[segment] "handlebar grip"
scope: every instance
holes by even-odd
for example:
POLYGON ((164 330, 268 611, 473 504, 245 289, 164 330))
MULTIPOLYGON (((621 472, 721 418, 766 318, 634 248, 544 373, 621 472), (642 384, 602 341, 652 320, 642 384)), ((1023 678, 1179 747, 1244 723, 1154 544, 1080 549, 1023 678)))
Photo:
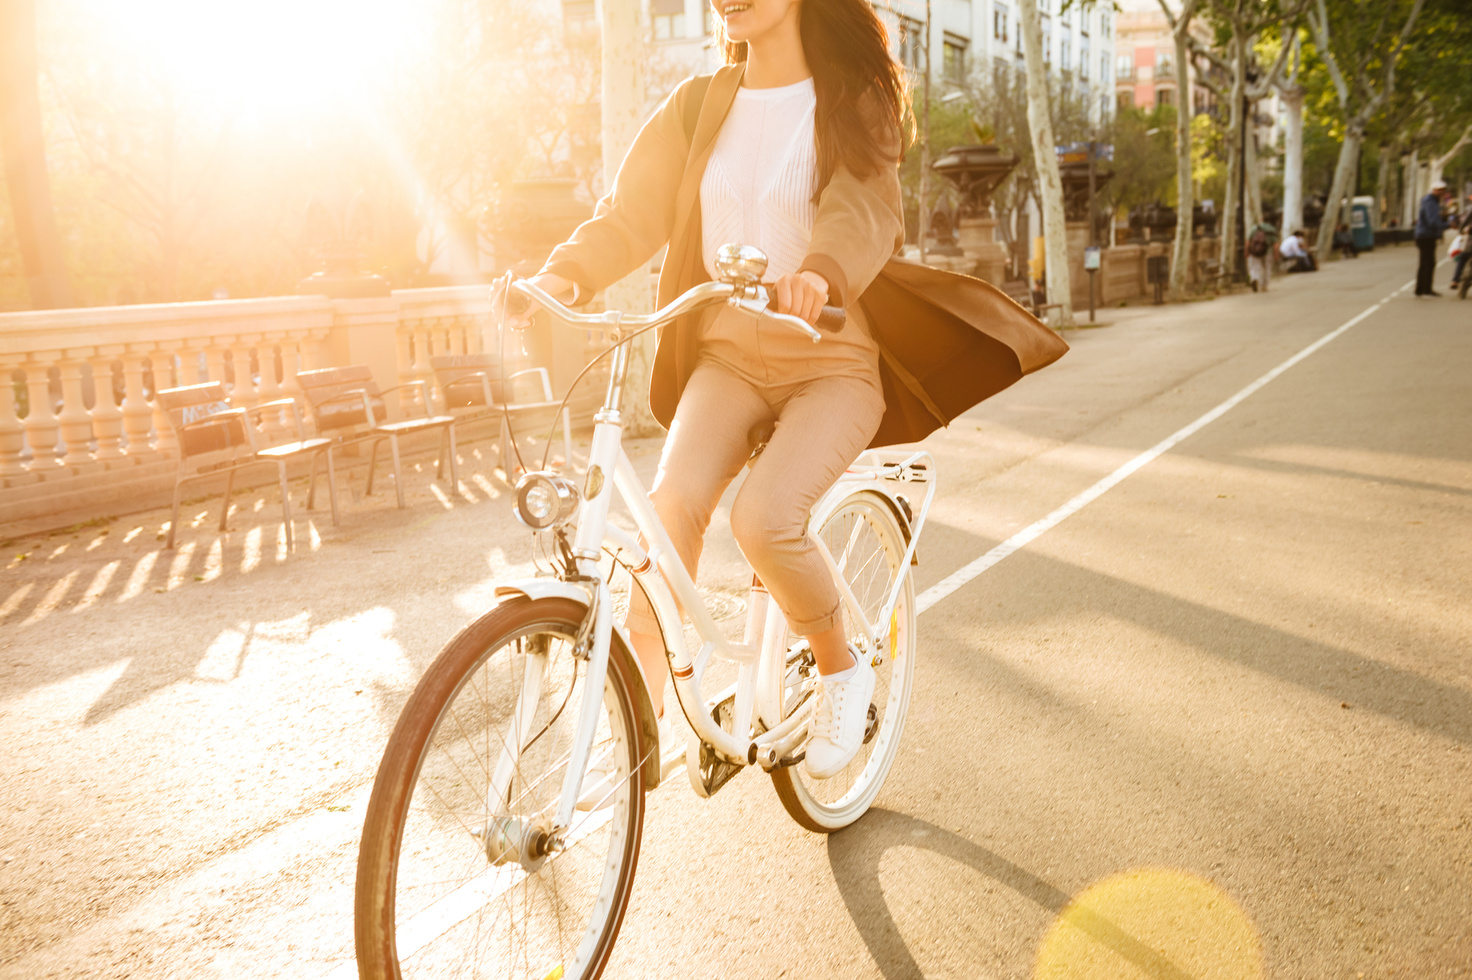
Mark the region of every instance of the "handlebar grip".
MULTIPOLYGON (((845 307, 823 306, 815 325, 820 330, 831 333, 839 332, 846 322, 847 315, 845 307)), ((774 295, 768 305, 768 309, 775 312, 777 307, 777 301, 774 295)))
POLYGON ((842 307, 824 306, 816 323, 818 329, 835 333, 841 330, 845 324, 847 316, 846 309, 842 307))

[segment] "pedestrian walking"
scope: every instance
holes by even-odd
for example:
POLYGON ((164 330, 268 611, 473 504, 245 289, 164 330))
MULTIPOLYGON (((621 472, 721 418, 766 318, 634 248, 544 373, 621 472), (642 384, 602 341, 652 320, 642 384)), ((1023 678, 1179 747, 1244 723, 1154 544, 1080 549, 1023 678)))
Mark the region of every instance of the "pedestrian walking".
POLYGON ((1451 254, 1455 261, 1450 287, 1454 290, 1459 288, 1469 261, 1472 257, 1472 195, 1469 195, 1458 226, 1460 233, 1451 250, 1451 254))
POLYGON ((1269 224, 1259 223, 1249 233, 1244 245, 1250 282, 1254 291, 1266 292, 1269 287, 1273 247, 1277 231, 1269 224))
POLYGON ((1414 231, 1414 235, 1419 255, 1419 260, 1415 291, 1416 296, 1436 297, 1442 295, 1433 289, 1433 277, 1436 260, 1436 248, 1447 226, 1442 214, 1442 203, 1449 195, 1446 183, 1438 180, 1420 202, 1414 231))

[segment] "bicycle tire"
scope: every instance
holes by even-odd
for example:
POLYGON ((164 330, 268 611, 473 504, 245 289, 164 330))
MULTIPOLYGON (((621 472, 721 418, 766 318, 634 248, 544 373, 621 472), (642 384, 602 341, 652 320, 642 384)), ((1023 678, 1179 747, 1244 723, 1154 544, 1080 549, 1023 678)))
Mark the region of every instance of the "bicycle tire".
MULTIPOLYGON (((827 780, 815 780, 807 776, 800 763, 772 770, 771 775, 775 790, 785 809, 798 824, 817 833, 831 833, 850 825, 866 812, 883 785, 896 757, 911 694, 915 656, 916 622, 913 576, 907 576, 890 624, 891 650, 878 671, 873 703, 878 712, 876 732, 846 769, 827 780)), ((841 500, 819 530, 871 622, 892 590, 895 577, 901 570, 907 541, 886 499, 870 491, 858 491, 841 500)))
POLYGON ((582 692, 575 690, 583 672, 570 650, 586 609, 569 598, 517 598, 503 603, 462 631, 436 657, 405 704, 383 756, 370 797, 359 853, 355 900, 355 938, 360 977, 371 980, 430 977, 595 980, 607 965, 627 905, 638 860, 644 810, 644 780, 632 684, 638 683, 633 661, 615 638, 610 654, 599 749, 611 753, 617 764, 611 807, 575 815, 566 849, 529 868, 515 861, 495 867, 473 828, 490 819, 492 748, 495 723, 514 724, 527 688, 527 668, 544 642, 548 650, 541 692, 524 733, 539 732, 517 750, 504 813, 532 821, 555 809, 582 692), (519 652, 523 661, 518 681, 515 660, 519 652))

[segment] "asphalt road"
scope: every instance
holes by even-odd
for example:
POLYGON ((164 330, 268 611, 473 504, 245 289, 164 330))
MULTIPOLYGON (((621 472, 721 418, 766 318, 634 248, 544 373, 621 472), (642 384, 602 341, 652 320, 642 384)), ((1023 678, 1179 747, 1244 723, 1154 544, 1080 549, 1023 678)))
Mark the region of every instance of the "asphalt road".
MULTIPOLYGON (((609 976, 849 978, 1204 977, 1472 977, 1472 303, 1411 298, 1414 252, 1400 248, 1276 282, 1272 293, 1104 314, 1110 326, 1070 332, 1071 354, 928 439, 944 483, 921 544, 920 587, 929 588, 1065 505, 1373 306, 1371 313, 934 604, 921 618, 917 684, 900 759, 874 810, 852 829, 823 839, 788 820, 760 772, 745 773, 709 801, 696 800, 677 776, 653 795, 635 893, 609 976)), ((270 497, 249 497, 229 536, 215 536, 201 504, 178 554, 158 551, 159 512, 0 550, 0 977, 318 977, 350 956, 352 867, 368 782, 403 698, 437 648, 490 602, 495 579, 526 570, 530 552, 495 481, 472 477, 453 498, 418 473, 407 513, 359 502, 291 559, 279 553, 270 497)), ((701 583, 737 595, 743 577, 732 546, 714 537, 701 583)))

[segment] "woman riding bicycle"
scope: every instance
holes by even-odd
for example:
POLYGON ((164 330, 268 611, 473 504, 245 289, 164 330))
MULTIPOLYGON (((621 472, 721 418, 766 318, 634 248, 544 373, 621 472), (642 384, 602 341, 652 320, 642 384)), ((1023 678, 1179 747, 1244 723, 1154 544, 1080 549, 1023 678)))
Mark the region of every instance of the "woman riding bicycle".
MULTIPOLYGON (((764 250, 778 310, 816 323, 824 305, 848 305, 848 321, 816 346, 790 328, 721 306, 663 331, 651 384, 651 409, 669 431, 650 498, 692 577, 715 505, 753 452, 753 433, 771 433, 731 508, 735 540, 796 633, 806 636, 822 679, 805 764, 811 776, 822 779, 841 771, 861 745, 875 676, 871 666, 851 652, 844 633, 839 594, 805 526, 811 507, 873 440, 886 410, 878 347, 856 301, 904 241, 898 166, 903 154, 904 72, 888 55, 884 27, 865 0, 719 0, 717 33, 729 63, 713 77, 684 81, 640 132, 595 216, 555 250, 534 283, 555 296, 577 300, 622 278, 669 244, 665 273, 678 291, 713 277, 715 250, 732 241, 764 250)), ((627 628, 648 680, 654 709, 661 714, 668 666, 658 624, 642 594, 635 589, 627 628)))

